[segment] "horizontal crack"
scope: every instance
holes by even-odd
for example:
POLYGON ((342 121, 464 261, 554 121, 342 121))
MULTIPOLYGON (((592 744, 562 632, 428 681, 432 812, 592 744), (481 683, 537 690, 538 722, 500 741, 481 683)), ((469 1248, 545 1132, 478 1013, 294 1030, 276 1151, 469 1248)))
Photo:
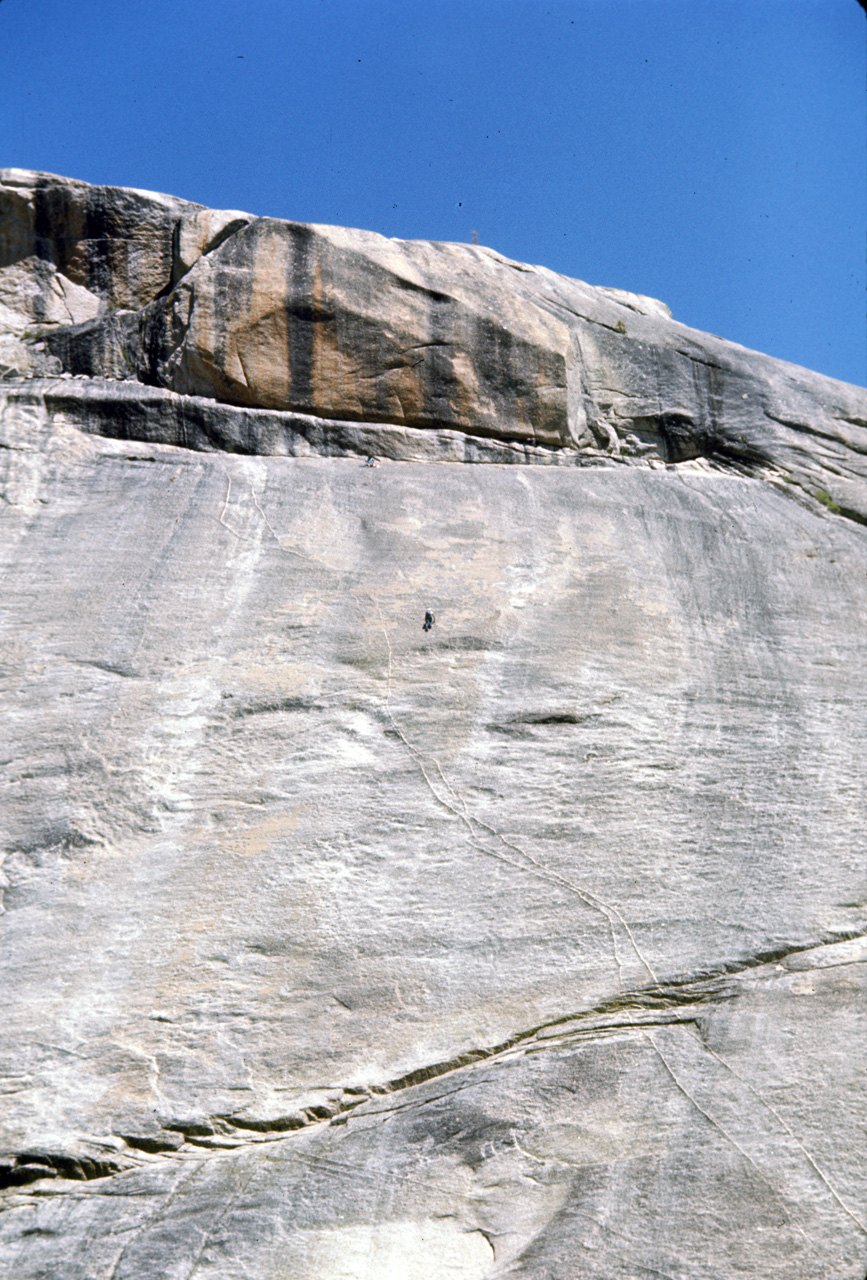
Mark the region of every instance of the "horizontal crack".
MULTIPOLYGON (((221 1112, 199 1120, 165 1122, 162 1135, 118 1134, 132 1150, 168 1158, 183 1153, 182 1147, 219 1154, 258 1142, 274 1142, 314 1125, 343 1125, 359 1105, 390 1097, 431 1080, 516 1053, 538 1053, 566 1043, 671 1025, 698 1027, 701 1007, 736 998, 740 992, 732 976, 841 943, 867 938, 866 932, 853 930, 824 936, 818 941, 789 943, 766 949, 742 960, 730 961, 707 972, 625 992, 585 1009, 534 1025, 491 1046, 474 1048, 367 1088, 346 1087, 329 1092, 329 1101, 313 1104, 287 1114, 266 1119, 221 1112)), ((123 1171, 124 1165, 112 1160, 70 1156, 34 1150, 0 1159, 0 1188, 21 1187, 43 1178, 97 1179, 123 1171)))
POLYGON ((731 976, 825 946, 867 936, 858 930, 824 935, 820 940, 801 944, 785 944, 759 952, 748 958, 727 963, 702 974, 675 979, 659 986, 638 988, 603 1001, 590 1008, 535 1025, 491 1046, 470 1049, 449 1059, 423 1066, 362 1092, 347 1091, 329 1108, 308 1108, 300 1117, 269 1121, 247 1121, 226 1114, 218 1118, 228 1125, 281 1136, 289 1129, 299 1129, 316 1122, 345 1123, 349 1112, 372 1098, 391 1095, 436 1078, 501 1057, 516 1050, 533 1051, 551 1047, 551 1040, 622 1033, 628 1030, 675 1024, 685 1025, 697 1023, 696 1007, 738 997, 737 985, 727 981, 731 976))

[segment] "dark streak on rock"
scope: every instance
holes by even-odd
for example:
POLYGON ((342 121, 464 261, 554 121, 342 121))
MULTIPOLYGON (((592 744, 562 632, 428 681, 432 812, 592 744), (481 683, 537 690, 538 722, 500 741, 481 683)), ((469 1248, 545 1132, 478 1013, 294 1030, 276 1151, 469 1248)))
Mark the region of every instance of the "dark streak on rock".
POLYGON ((120 1171, 122 1167, 117 1161, 90 1157, 31 1150, 19 1153, 0 1164, 0 1188, 25 1185, 43 1178, 61 1177, 69 1180, 86 1181, 108 1177, 120 1171))
POLYGON ((300 697, 289 697, 277 699, 267 699, 243 701, 230 693, 223 693, 222 698, 226 700, 232 700, 230 711, 234 718, 241 718, 264 714, 303 711, 324 710, 323 706, 311 699, 300 697))

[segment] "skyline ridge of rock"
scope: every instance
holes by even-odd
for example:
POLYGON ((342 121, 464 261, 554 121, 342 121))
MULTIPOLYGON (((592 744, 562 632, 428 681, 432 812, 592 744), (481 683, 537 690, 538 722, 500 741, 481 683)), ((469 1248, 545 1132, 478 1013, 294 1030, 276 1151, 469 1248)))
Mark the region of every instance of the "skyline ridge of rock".
MULTIPOLYGON (((229 211, 214 211, 164 195, 83 184, 18 170, 0 170, 0 300, 27 293, 17 321, 20 337, 41 319, 38 342, 16 343, 21 365, 39 366, 33 345, 46 348, 57 371, 134 381, 222 404, 384 428, 387 454, 411 457, 419 428, 494 439, 546 461, 592 461, 601 456, 646 465, 705 459, 710 465, 758 470, 860 520, 867 519, 863 498, 867 441, 863 391, 679 325, 662 302, 608 288, 598 288, 510 260, 479 246, 387 239, 375 233, 286 222, 229 211), (808 473, 802 467, 805 444, 813 452, 808 473)), ((310 442, 310 423, 271 418, 264 423, 226 411, 217 447, 290 454, 299 426, 310 442)), ((177 420, 156 438, 183 444, 177 420)), ((184 409, 163 401, 167 417, 177 419, 184 409)), ((123 422, 122 400, 111 412, 123 422)))

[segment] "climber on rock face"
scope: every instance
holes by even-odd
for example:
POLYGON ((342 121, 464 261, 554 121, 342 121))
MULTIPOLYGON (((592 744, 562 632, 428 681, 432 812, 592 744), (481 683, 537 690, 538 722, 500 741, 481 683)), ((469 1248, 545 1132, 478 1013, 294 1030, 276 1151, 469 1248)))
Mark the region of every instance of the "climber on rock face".
POLYGON ((423 629, 426 632, 430 630, 435 622, 436 621, 435 616, 429 609, 425 614, 423 629))

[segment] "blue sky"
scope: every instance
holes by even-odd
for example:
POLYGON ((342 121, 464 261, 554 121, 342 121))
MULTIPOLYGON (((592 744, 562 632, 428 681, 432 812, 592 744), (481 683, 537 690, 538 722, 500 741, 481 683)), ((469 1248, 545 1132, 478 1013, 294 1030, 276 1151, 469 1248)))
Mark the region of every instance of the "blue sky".
POLYGON ((316 0, 153 0, 135 5, 114 0, 1 0, 0 164, 42 169, 90 181, 162 190, 210 205, 300 220, 364 227, 394 236, 479 242, 587 281, 657 295, 683 322, 851 382, 867 385, 867 16, 856 0, 316 0))

